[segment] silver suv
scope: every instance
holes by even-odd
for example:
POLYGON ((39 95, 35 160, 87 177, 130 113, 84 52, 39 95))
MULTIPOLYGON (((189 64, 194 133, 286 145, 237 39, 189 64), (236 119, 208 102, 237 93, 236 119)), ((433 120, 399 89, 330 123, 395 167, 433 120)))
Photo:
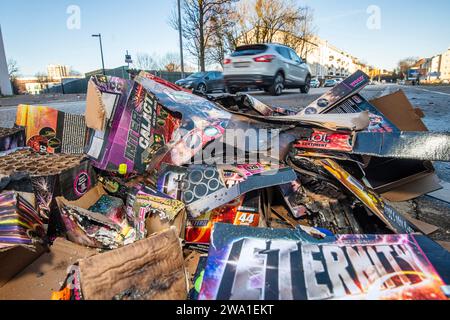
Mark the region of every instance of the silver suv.
POLYGON ((280 95, 284 88, 300 88, 301 93, 308 93, 310 88, 311 76, 311 71, 307 63, 302 60, 293 49, 283 45, 277 44, 257 44, 253 45, 247 45, 238 47, 231 55, 224 60, 224 78, 226 87, 231 94, 245 88, 258 88, 275 95, 280 95))

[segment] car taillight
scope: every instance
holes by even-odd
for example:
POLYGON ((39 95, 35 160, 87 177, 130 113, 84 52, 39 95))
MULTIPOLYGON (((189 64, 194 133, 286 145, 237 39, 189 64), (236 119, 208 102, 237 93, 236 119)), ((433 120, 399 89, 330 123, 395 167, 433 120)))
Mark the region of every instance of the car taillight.
POLYGON ((225 59, 224 61, 224 65, 230 64, 231 63, 231 59, 225 59))
POLYGON ((275 56, 273 55, 262 55, 264 56, 260 56, 253 59, 256 62, 272 62, 275 58, 275 56))

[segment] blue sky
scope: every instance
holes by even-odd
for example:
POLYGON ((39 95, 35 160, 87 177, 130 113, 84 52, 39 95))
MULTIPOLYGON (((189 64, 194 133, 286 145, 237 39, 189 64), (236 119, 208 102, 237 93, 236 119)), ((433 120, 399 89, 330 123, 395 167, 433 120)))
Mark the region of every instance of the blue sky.
MULTIPOLYGON (((81 72, 86 72, 100 67, 101 63, 98 44, 98 40, 91 37, 93 33, 102 33, 104 46, 106 67, 116 67, 124 64, 124 54, 128 49, 134 58, 137 52, 144 52, 162 55, 167 52, 178 52, 178 35, 167 23, 176 0, 41 0, 37 1, 25 0, 0 0, 0 21, 4 38, 7 56, 18 60, 22 75, 32 75, 40 71, 45 71, 48 63, 66 64, 81 72), (69 5, 78 5, 81 10, 81 28, 77 30, 69 30, 66 25, 69 16, 66 12, 69 5)), ((309 5, 314 11, 315 23, 319 35, 336 46, 362 59, 370 64, 385 68, 393 68, 399 59, 408 56, 430 56, 445 51, 450 45, 450 0, 411 1, 403 0, 299 0, 300 3, 309 5), (370 5, 378 5, 381 11, 381 28, 377 30, 369 30, 366 25, 369 15, 366 11, 370 5)))

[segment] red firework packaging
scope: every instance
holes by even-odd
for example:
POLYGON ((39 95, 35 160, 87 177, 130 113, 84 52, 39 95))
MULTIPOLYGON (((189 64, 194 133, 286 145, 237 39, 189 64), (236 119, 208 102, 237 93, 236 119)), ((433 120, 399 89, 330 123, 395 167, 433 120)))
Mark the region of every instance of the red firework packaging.
POLYGON ((310 136, 306 138, 296 141, 294 145, 295 148, 306 149, 316 149, 336 151, 347 152, 351 152, 353 148, 354 142, 354 135, 349 132, 333 132, 331 131, 314 129, 310 136))
POLYGON ((225 205, 215 209, 194 219, 189 219, 186 228, 186 233, 185 238, 188 243, 199 243, 206 244, 210 242, 211 232, 214 224, 218 222, 239 225, 258 227, 260 220, 260 191, 256 192, 252 192, 246 195, 242 196, 231 202, 225 205))

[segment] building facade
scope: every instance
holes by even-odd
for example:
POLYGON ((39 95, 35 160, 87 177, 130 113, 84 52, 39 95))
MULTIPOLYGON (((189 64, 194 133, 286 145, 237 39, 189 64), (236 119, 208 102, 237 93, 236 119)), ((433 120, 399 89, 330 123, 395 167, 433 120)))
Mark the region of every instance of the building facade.
POLYGON ((357 58, 334 46, 327 41, 315 36, 311 41, 310 49, 306 51, 305 58, 310 66, 314 76, 319 79, 332 78, 344 78, 355 72, 357 70, 367 71, 367 66, 360 62, 357 58))
POLYGON ((61 80, 61 79, 69 76, 70 74, 70 67, 63 65, 48 65, 47 68, 47 74, 50 79, 55 80, 61 80))
POLYGON ((440 72, 440 79, 444 81, 450 81, 450 48, 449 48, 441 55, 440 72))

